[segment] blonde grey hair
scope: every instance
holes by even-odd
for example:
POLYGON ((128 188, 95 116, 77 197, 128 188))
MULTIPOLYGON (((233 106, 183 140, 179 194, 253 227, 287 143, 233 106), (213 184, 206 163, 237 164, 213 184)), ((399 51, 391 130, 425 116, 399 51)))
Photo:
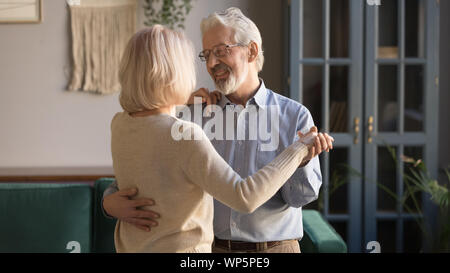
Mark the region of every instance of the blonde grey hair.
POLYGON ((194 48, 192 42, 186 38, 183 33, 169 29, 160 25, 155 25, 149 28, 146 28, 138 32, 130 39, 122 56, 119 71, 119 80, 122 87, 119 99, 121 105, 124 110, 128 112, 134 112, 159 108, 171 105, 182 104, 186 103, 194 89, 196 84, 196 75, 194 59, 194 48))
POLYGON ((264 61, 264 58, 262 44, 262 38, 258 28, 249 18, 244 15, 240 9, 235 7, 231 7, 224 11, 219 13, 215 12, 210 15, 206 18, 202 20, 200 28, 203 35, 211 28, 219 24, 224 26, 231 27, 234 31, 234 36, 235 42, 246 45, 253 41, 257 44, 258 48, 258 55, 256 59, 256 63, 258 72, 262 70, 264 61))

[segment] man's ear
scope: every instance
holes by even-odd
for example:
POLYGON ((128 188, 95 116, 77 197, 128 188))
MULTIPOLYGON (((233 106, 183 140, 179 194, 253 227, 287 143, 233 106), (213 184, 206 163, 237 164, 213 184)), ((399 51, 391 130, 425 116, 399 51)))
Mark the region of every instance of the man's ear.
POLYGON ((248 62, 252 62, 255 61, 259 53, 259 49, 257 44, 253 41, 249 44, 248 48, 249 50, 248 62))

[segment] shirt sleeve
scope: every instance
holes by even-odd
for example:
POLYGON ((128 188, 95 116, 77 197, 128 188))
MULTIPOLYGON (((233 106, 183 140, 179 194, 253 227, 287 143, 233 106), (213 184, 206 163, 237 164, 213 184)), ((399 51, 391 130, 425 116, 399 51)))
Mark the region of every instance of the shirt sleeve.
MULTIPOLYGON (((319 159, 317 155, 307 164, 303 168, 298 168, 283 186, 281 189, 281 194, 283 199, 289 206, 297 208, 302 207, 314 201, 318 198, 321 185, 322 185, 322 178, 319 159)), ((297 130, 303 133, 307 133, 314 124, 312 117, 309 111, 306 108, 299 113, 296 131, 294 132, 293 142, 298 140, 297 130)))
POLYGON ((117 181, 115 181, 108 186, 103 193, 103 195, 101 203, 101 209, 104 216, 109 219, 116 219, 105 212, 103 205, 103 201, 105 197, 118 191, 119 190, 118 188, 117 181))
POLYGON ((249 177, 242 179, 224 160, 216 151, 200 127, 196 125, 196 129, 203 136, 201 140, 182 140, 182 145, 185 156, 183 160, 182 168, 189 180, 202 188, 216 199, 234 209, 246 213, 251 213, 257 208, 273 196, 295 171, 302 160, 308 153, 308 148, 300 142, 296 141, 287 148, 271 162, 249 177))

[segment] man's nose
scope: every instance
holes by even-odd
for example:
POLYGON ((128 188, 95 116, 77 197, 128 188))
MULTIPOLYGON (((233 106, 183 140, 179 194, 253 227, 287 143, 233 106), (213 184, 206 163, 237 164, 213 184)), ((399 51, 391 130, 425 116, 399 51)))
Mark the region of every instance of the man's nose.
POLYGON ((219 63, 218 59, 214 54, 210 54, 207 61, 207 66, 210 68, 212 68, 219 63))

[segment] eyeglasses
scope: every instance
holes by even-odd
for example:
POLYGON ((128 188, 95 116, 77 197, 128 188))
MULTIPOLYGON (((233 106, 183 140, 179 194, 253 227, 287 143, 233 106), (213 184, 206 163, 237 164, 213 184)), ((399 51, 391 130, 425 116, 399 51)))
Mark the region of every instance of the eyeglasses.
POLYGON ((238 43, 237 44, 227 45, 218 45, 214 47, 213 48, 212 50, 208 49, 201 51, 198 56, 202 62, 207 62, 211 53, 215 56, 215 57, 220 58, 224 57, 230 54, 230 49, 237 46, 243 46, 242 44, 238 43))

